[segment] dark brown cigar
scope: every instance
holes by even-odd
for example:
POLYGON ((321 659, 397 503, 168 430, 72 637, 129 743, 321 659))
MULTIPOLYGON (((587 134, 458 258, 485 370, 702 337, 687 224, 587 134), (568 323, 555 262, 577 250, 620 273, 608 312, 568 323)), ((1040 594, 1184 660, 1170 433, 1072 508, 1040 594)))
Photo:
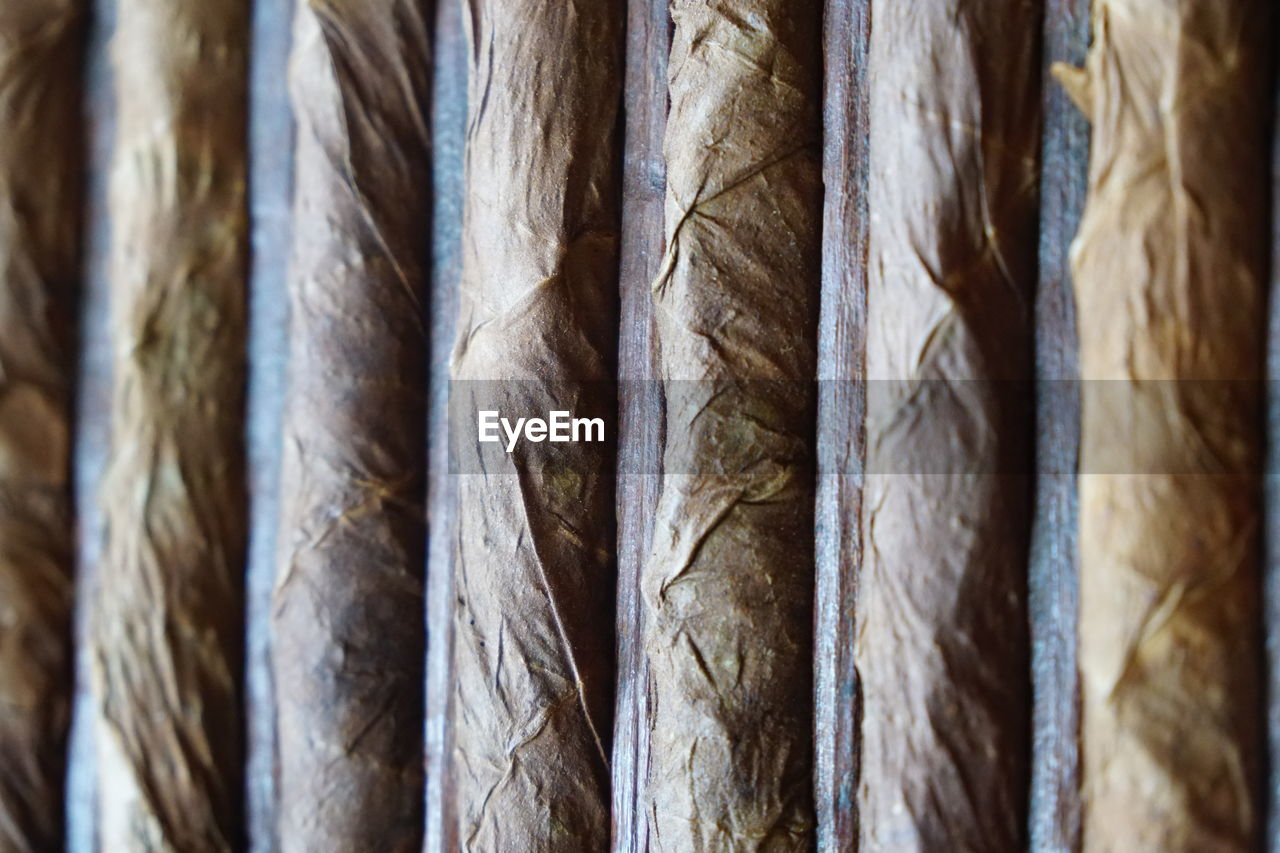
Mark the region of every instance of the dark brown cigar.
POLYGON ((1040 142, 1039 3, 1008 0, 979 4, 930 0, 909 5, 886 2, 872 6, 867 78, 869 113, 866 471, 862 519, 862 564, 857 576, 855 658, 861 698, 860 769, 856 798, 861 851, 939 850, 1011 851, 1025 846, 1030 710, 1026 576, 1030 498, 1032 303, 1036 257, 1038 151, 1040 142))
MULTIPOLYGON (((618 152, 616 127, 621 96, 621 33, 625 8, 616 0, 572 4, 546 0, 474 0, 470 4, 471 73, 460 321, 453 368, 455 400, 480 401, 510 420, 570 410, 574 417, 600 417, 613 431, 611 380, 616 349, 618 152)), ((536 444, 525 441, 507 453, 494 444, 482 445, 483 468, 461 461, 454 584, 455 610, 452 772, 456 801, 458 846, 465 851, 596 851, 609 844, 609 760, 613 690, 613 458, 607 442, 536 444)), ((477 423, 453 422, 450 429, 476 438, 477 423)))
POLYGON ((81 4, 76 0, 18 0, 0 5, 0 769, 0 849, 24 853, 60 849, 63 823, 62 794, 71 687, 71 568, 73 541, 69 496, 71 334, 80 246, 80 189, 81 4))
POLYGON ((280 840, 284 850, 416 851, 421 847, 423 787, 422 727, 425 420, 424 252, 429 196, 425 108, 429 46, 425 5, 415 0, 301 2, 295 12, 290 81, 297 124, 288 384, 284 429, 278 571, 273 610, 272 657, 277 695, 280 774, 280 840))

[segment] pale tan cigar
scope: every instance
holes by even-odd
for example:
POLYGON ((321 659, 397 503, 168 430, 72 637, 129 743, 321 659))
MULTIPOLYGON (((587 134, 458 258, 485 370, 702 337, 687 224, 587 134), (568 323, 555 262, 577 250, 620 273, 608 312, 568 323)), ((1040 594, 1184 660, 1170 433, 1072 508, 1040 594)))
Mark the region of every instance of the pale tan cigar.
POLYGON ((99 789, 99 844, 104 851, 227 851, 239 848, 241 771, 239 690, 245 521, 242 433, 245 368, 245 140, 247 4, 244 0, 121 0, 113 46, 117 123, 111 190, 111 311, 113 352, 112 451, 102 492, 107 538, 92 614, 92 655, 99 789))
POLYGON ((820 3, 785 0, 742 0, 715 5, 678 0, 670 5, 674 24, 669 70, 670 112, 666 129, 666 256, 653 288, 666 407, 663 476, 650 555, 642 577, 644 643, 650 669, 649 771, 643 802, 651 850, 685 853, 810 850, 813 844, 812 735, 813 456, 820 226, 820 3))
POLYGON ((1094 42, 1085 69, 1055 69, 1093 122, 1089 194, 1073 253, 1083 380, 1081 469, 1079 665, 1082 691, 1083 843, 1085 851, 1253 851, 1261 832, 1261 661, 1259 549, 1261 418, 1268 207, 1267 131, 1270 5, 1256 0, 1100 0, 1093 5, 1094 42))

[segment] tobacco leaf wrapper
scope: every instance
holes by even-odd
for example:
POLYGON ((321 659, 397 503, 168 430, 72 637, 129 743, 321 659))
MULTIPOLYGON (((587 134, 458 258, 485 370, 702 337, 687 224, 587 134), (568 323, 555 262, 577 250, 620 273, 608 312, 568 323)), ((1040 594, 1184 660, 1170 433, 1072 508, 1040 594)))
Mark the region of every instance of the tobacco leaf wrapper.
MULTIPOLYGON (((616 126, 620 100, 622 3, 611 0, 574 5, 525 0, 470 0, 468 21, 471 64, 460 322, 453 364, 454 400, 475 400, 509 418, 542 416, 555 409, 614 422, 611 380, 616 349, 618 152, 616 126)), ((613 458, 606 444, 532 445, 526 442, 509 455, 501 451, 461 470, 454 589, 456 599, 451 765, 458 849, 469 851, 603 850, 609 842, 608 750, 612 726, 613 592, 612 564, 613 458)), ((451 426, 454 433, 475 430, 475 420, 451 426)))
POLYGON ((814 377, 820 229, 819 110, 821 99, 818 3, 748 0, 717 6, 679 0, 671 5, 674 29, 669 70, 670 111, 664 145, 667 169, 666 254, 654 290, 661 368, 667 399, 664 471, 651 552, 643 573, 645 647, 651 670, 650 765, 644 802, 652 850, 666 851, 810 850, 812 843, 811 751, 813 540, 812 442, 815 425, 814 377))
POLYGON ((0 7, 0 240, 0 768, 0 849, 25 853, 61 847, 63 754, 71 694, 71 569, 73 538, 69 499, 70 336, 79 253, 80 5, 76 0, 17 0, 0 7))
POLYGON ((870 136, 866 375, 867 389, 865 511, 861 522, 865 557, 858 576, 856 661, 861 697, 860 764, 857 798, 860 849, 867 851, 935 850, 1013 850, 1024 846, 1030 711, 1025 569, 1028 540, 1032 289, 1035 271, 1039 121, 1039 3, 1018 0, 976 4, 930 0, 921 4, 877 4, 872 13, 868 84, 870 136))
POLYGON ((107 537, 92 613, 91 645, 99 787, 99 844, 110 851, 228 851, 238 846, 240 758, 238 676, 241 652, 241 585, 245 531, 242 437, 245 330, 245 60, 248 4, 240 0, 121 0, 113 49, 117 98, 117 133, 110 194, 113 355, 112 452, 102 491, 107 537))
POLYGON ((1082 695, 1083 847, 1090 851, 1219 851, 1256 849, 1261 827, 1261 659, 1259 549, 1261 419, 1268 207, 1267 131, 1270 5, 1252 0, 1100 0, 1093 5, 1094 42, 1085 69, 1054 69, 1093 122, 1088 198, 1072 256, 1081 340, 1082 407, 1079 662, 1082 695))
POLYGON ((282 469, 279 571, 273 607, 273 664, 278 701, 281 842, 285 850, 337 849, 415 851, 422 845, 422 704, 425 421, 425 339, 421 303, 428 192, 425 104, 429 50, 425 6, 415 0, 301 0, 295 18, 290 80, 297 127, 293 256, 290 276, 291 344, 282 469))

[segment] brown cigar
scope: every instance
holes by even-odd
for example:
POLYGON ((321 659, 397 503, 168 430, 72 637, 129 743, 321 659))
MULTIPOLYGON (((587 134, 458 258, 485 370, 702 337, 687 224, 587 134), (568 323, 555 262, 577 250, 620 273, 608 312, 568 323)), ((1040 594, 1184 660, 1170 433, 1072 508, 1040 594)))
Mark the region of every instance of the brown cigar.
POLYGON ((416 851, 421 847, 423 789, 422 732, 425 413, 425 340, 423 320, 423 260, 429 196, 425 107, 429 46, 425 6, 417 0, 317 3, 300 0, 295 15, 290 81, 297 124, 288 384, 283 445, 278 571, 273 610, 272 660, 277 696, 280 775, 280 841, 284 850, 416 851))
POLYGON ((1072 256, 1081 340, 1082 408, 1079 660, 1082 696, 1083 838, 1085 851, 1243 851, 1255 849, 1261 832, 1261 661, 1259 549, 1261 410, 1267 246, 1270 4, 1257 0, 1098 0, 1093 7, 1094 42, 1085 69, 1055 69, 1093 123, 1089 194, 1072 256))
POLYGON ((477 444, 476 402, 512 421, 562 410, 583 418, 601 418, 613 432, 612 375, 616 349, 618 150, 616 129, 621 95, 621 33, 625 7, 616 0, 572 4, 542 0, 476 0, 470 4, 471 72, 460 322, 453 366, 455 411, 467 413, 449 427, 473 452, 458 462, 459 511, 453 592, 455 597, 451 772, 456 802, 458 848, 467 851, 591 851, 607 849, 610 833, 608 760, 613 698, 613 457, 606 442, 520 443, 509 454, 496 444, 477 444))
POLYGON ((909 5, 889 2, 873 6, 869 53, 869 116, 866 476, 862 515, 863 561, 857 581, 855 656, 861 694, 860 769, 856 798, 861 851, 943 850, 1015 850, 1024 846, 1030 715, 1026 573, 1029 518, 1031 304, 1035 272, 1039 130, 1039 3, 1001 1, 977 4, 929 0, 909 5))
POLYGON ((651 850, 684 852, 809 850, 813 842, 813 801, 811 785, 814 393, 820 226, 820 4, 785 0, 741 0, 716 6, 676 0, 669 72, 670 111, 666 132, 666 256, 653 288, 666 401, 664 475, 643 583, 645 647, 650 667, 650 760, 645 808, 651 850))
POLYGON ((59 849, 64 821, 61 800, 71 688, 71 566, 73 543, 69 496, 71 334, 80 246, 80 92, 81 4, 76 0, 17 0, 0 6, 0 769, 0 849, 23 852, 59 849))
POLYGON ((240 755, 238 681, 240 658, 245 503, 242 452, 245 327, 245 86, 248 3, 243 0, 122 0, 114 44, 117 127, 111 190, 111 305, 114 359, 111 458, 102 491, 107 538, 92 615, 92 654, 99 786, 100 849, 114 851, 228 851, 239 847, 240 755))

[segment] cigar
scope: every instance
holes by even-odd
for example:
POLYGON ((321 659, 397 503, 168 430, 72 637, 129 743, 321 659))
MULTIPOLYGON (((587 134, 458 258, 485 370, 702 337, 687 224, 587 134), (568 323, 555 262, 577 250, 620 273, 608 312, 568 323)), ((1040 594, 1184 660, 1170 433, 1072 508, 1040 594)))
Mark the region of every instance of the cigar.
POLYGON ((742 0, 717 6, 679 0, 670 6, 674 25, 669 70, 670 109, 664 144, 667 171, 665 256, 653 290, 666 410, 663 473, 651 549, 642 577, 644 646, 650 667, 649 771, 643 802, 651 850, 664 851, 810 850, 813 842, 812 737, 813 454, 820 225, 820 4, 779 0, 742 0))
POLYGON ((421 847, 423 788, 422 734, 424 629, 423 616, 426 341, 423 322, 423 250, 428 227, 428 132, 424 115, 429 65, 429 40, 425 6, 416 0, 322 3, 300 0, 295 13, 290 85, 297 125, 292 258, 290 272, 290 351, 284 421, 278 570, 272 612, 272 659, 278 709, 280 842, 284 851, 326 849, 417 852, 421 847))
POLYGON ((1271 6, 1259 0, 1197 0, 1118 2, 1099 0, 1093 6, 1094 40, 1085 69, 1054 68, 1092 122, 1088 197, 1072 255, 1081 344, 1082 401, 1079 660, 1082 700, 1082 826, 1085 851, 1240 851, 1257 849, 1262 826, 1261 779, 1260 472, 1269 172, 1268 145, 1271 6))
POLYGON ((0 781, 0 849, 18 851, 56 850, 62 846, 64 750, 71 695, 72 524, 69 487, 71 351, 80 244, 80 96, 81 4, 75 0, 18 0, 0 7, 0 384, 0 627, 0 781))
POLYGON ((910 5, 887 3, 873 7, 869 52, 869 115, 866 475, 862 515, 863 560, 857 576, 855 660, 861 688, 860 766, 856 798, 861 851, 940 850, 1016 850, 1025 846, 1030 711, 1026 571, 1030 496, 1032 298, 1036 268, 1037 179, 1040 121, 1039 4, 1016 1, 979 4, 931 0, 910 5))
MULTIPOLYGON (((603 420, 611 437, 616 409, 612 393, 617 334, 618 148, 623 4, 614 0, 579 4, 518 0, 475 0, 469 20, 471 70, 458 338, 453 358, 452 409, 476 417, 479 400, 504 418, 545 417, 553 410, 603 420)), ((476 467, 459 461, 458 529, 454 565, 454 680, 450 766, 458 849, 469 851, 522 850, 605 850, 609 843, 609 758, 613 692, 613 457, 607 442, 517 443, 509 453, 496 444, 475 444, 477 424, 452 421, 449 429, 483 451, 476 467)))
POLYGON ((241 650, 245 517, 242 434, 245 367, 245 132, 247 3, 242 0, 122 0, 114 44, 117 126, 110 194, 112 225, 110 271, 113 360, 112 450, 101 492, 107 535, 92 608, 90 646, 99 786, 98 836, 101 849, 113 851, 227 851, 240 847, 240 737, 238 684, 241 650))

